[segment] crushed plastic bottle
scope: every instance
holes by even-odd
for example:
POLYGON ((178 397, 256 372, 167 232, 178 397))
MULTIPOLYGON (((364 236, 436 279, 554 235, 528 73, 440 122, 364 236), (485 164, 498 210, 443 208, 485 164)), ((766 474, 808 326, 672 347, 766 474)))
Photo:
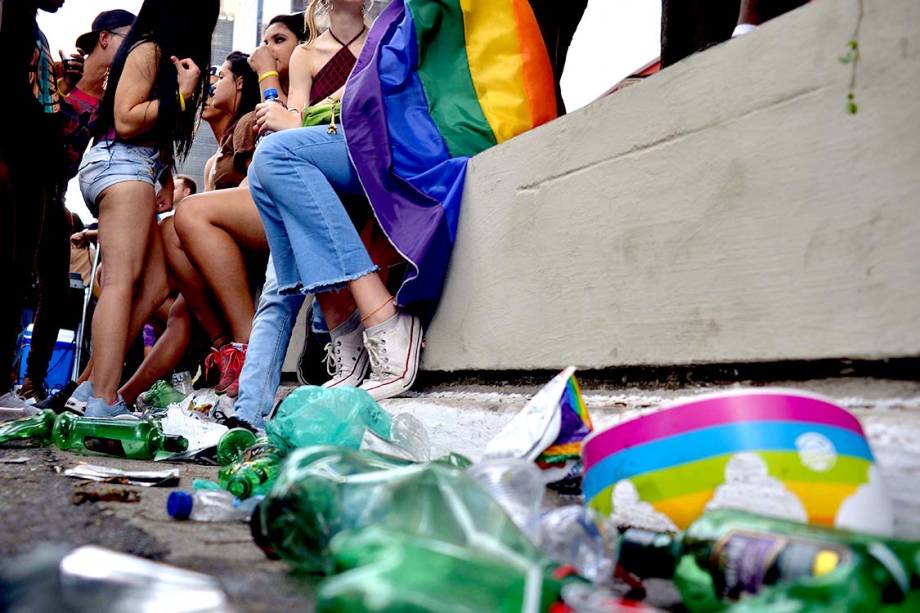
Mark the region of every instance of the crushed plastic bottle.
POLYGON ((317 611, 408 611, 438 613, 448 610, 453 613, 508 612, 528 612, 547 611, 558 600, 563 583, 548 576, 540 563, 492 541, 486 546, 460 546, 433 538, 404 533, 377 525, 355 532, 343 532, 333 539, 330 547, 331 555, 340 574, 321 583, 317 595, 317 611))
POLYGON ((53 410, 47 409, 36 415, 21 418, 0 424, 0 444, 15 440, 24 440, 33 439, 42 444, 47 444, 50 440, 56 416, 53 410))
POLYGON ((578 505, 570 505, 553 509, 543 514, 540 520, 540 535, 539 544, 544 553, 556 562, 562 565, 572 566, 581 576, 596 584, 612 583, 616 562, 617 530, 604 521, 591 509, 578 505))
POLYGON ((263 496, 255 496, 241 501, 228 492, 221 490, 202 490, 191 492, 177 490, 170 493, 167 502, 167 513, 172 519, 206 522, 248 522, 253 511, 262 500, 263 496))
POLYGON ((187 370, 182 372, 174 373, 171 375, 170 382, 174 389, 185 397, 186 397, 194 392, 191 375, 187 370))
POLYGON ((171 404, 180 402, 187 396, 163 380, 158 380, 145 392, 141 394, 140 399, 144 405, 159 409, 167 409, 171 404))
POLYGON ((377 525, 387 530, 437 540, 458 547, 474 546, 503 551, 512 557, 534 561, 546 559, 489 495, 471 476, 441 461, 419 464, 370 452, 327 446, 298 449, 289 456, 273 488, 260 507, 260 517, 252 523, 257 542, 266 543, 282 558, 299 570, 330 573, 335 565, 329 554, 329 543, 337 533, 377 525))
POLYGON ((43 544, 29 554, 4 562, 0 570, 0 611, 19 613, 39 611, 105 611, 113 613, 124 613, 140 611, 169 611, 173 613, 224 613, 232 610, 226 595, 215 578, 199 573, 92 546, 81 547, 73 550, 43 544))
POLYGON ((471 467, 468 472, 492 497, 500 505, 519 528, 535 543, 539 542, 540 519, 541 507, 545 492, 545 480, 541 470, 530 460, 511 458, 502 458, 483 461, 471 467))
POLYGON ((400 449, 412 460, 418 462, 429 462, 431 455, 431 445, 427 431, 422 423, 410 413, 401 413, 393 417, 388 441, 400 449))

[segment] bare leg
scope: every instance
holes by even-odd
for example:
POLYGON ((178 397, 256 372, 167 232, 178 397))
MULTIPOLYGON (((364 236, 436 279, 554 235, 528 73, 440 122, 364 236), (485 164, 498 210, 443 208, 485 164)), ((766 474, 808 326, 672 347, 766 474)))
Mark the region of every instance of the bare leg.
POLYGON ((249 287, 242 248, 265 251, 268 247, 258 212, 246 187, 199 194, 186 198, 176 216, 176 229, 188 257, 202 273, 216 298, 229 325, 234 342, 248 343, 255 306, 249 287))
POLYGON ((176 231, 173 216, 163 221, 160 226, 169 267, 188 309, 202 325, 213 346, 219 348, 231 340, 227 334, 225 325, 209 293, 205 280, 188 259, 176 231))
POLYGON ((134 404, 138 396, 157 380, 170 372, 180 360, 188 347, 191 333, 191 324, 190 315, 184 298, 180 295, 173 303, 169 313, 166 330, 157 341, 152 350, 132 377, 119 391, 128 405, 134 404))
MULTIPOLYGON (((110 404, 115 402, 126 350, 131 317, 131 306, 139 296, 138 285, 145 267, 148 248, 154 224, 153 210, 154 200, 153 186, 142 182, 122 182, 114 185, 105 190, 100 198, 100 246, 106 266, 101 295, 94 314, 92 339, 94 360, 92 380, 95 393, 110 404)), ((151 312, 165 297, 165 283, 157 302, 149 307, 151 312)))

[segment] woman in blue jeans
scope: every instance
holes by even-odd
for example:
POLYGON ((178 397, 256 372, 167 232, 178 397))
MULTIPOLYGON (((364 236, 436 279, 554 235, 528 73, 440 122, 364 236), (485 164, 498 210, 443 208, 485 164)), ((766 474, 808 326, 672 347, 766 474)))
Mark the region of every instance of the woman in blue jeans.
MULTIPOLYGON (((288 104, 263 103, 257 110, 257 126, 273 132, 261 142, 249 171, 250 190, 258 208, 271 250, 271 267, 253 327, 253 334, 241 377, 237 416, 258 426, 274 394, 291 327, 306 294, 316 294, 333 339, 328 351, 336 372, 326 386, 361 386, 378 400, 400 394, 412 386, 417 371, 421 341, 421 325, 417 318, 398 312, 339 197, 363 196, 363 190, 350 163, 341 132, 330 134, 326 126, 299 129, 301 113, 307 106, 330 99, 341 99, 345 81, 367 36, 363 0, 338 0, 334 3, 311 2, 305 13, 311 38, 292 53, 288 104), (319 35, 314 20, 319 9, 328 11, 328 30, 319 35)), ((368 242, 380 262, 387 259, 388 246, 369 235, 368 242)))

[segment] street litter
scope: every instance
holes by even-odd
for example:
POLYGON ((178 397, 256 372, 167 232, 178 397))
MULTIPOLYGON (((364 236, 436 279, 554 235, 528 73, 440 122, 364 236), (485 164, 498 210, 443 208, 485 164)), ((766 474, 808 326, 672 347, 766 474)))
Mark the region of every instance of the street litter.
POLYGON ((0 464, 24 464, 28 463, 28 457, 15 457, 13 458, 6 458, 0 459, 0 464))
POLYGON ((172 487, 178 485, 180 478, 179 469, 170 469, 158 471, 138 471, 124 470, 110 467, 81 463, 74 467, 65 470, 63 474, 68 477, 93 481, 145 487, 172 487))
POLYGON ((134 459, 151 460, 160 451, 184 451, 189 443, 183 437, 164 434, 158 422, 151 420, 97 418, 79 417, 70 413, 55 414, 52 410, 47 409, 34 416, 0 425, 0 444, 17 439, 33 439, 42 444, 54 443, 59 449, 81 453, 94 453, 134 459))
POLYGON ((79 505, 89 502, 107 502, 138 503, 141 499, 140 493, 136 491, 123 488, 117 488, 112 487, 101 489, 79 489, 73 493, 71 500, 72 504, 79 505))
POLYGON ((430 443, 424 426, 412 415, 402 414, 393 417, 378 405, 367 392, 359 388, 338 388, 330 389, 313 386, 302 386, 291 392, 280 404, 274 417, 267 422, 265 435, 257 437, 234 430, 225 433, 217 443, 217 454, 222 466, 218 474, 218 483, 239 499, 245 499, 252 495, 265 494, 269 491, 279 471, 284 458, 294 450, 315 445, 333 445, 357 450, 370 432, 410 461, 427 461, 430 456, 430 443))
POLYGON ((621 568, 640 577, 672 578, 683 598, 683 605, 691 611, 713 611, 728 607, 735 612, 779 610, 812 611, 871 611, 885 606, 885 610, 916 611, 920 605, 920 590, 912 589, 920 580, 920 543, 911 543, 762 516, 729 509, 709 511, 682 533, 662 533, 633 528, 626 530, 620 538, 617 561, 621 568))
POLYGON ((167 513, 172 519, 208 522, 232 521, 241 522, 249 522, 253 512, 264 496, 254 496, 242 501, 224 490, 198 490, 193 492, 173 491, 167 499, 167 513))
POLYGON ((251 524, 256 541, 300 571, 338 574, 320 584, 317 610, 392 610, 414 606, 420 610, 437 610, 438 603, 451 602, 454 611, 514 610, 541 611, 558 599, 561 584, 550 576, 548 561, 476 480, 449 462, 413 463, 371 452, 327 446, 298 449, 289 456, 271 492, 259 506, 251 524))
POLYGON ((782 389, 756 389, 702 395, 592 434, 583 445, 585 502, 605 517, 613 515, 617 522, 637 526, 686 528, 707 510, 729 507, 820 525, 842 527, 888 536, 893 530, 893 509, 859 421, 849 412, 820 396, 782 389))
POLYGON ((0 610, 16 613, 31 611, 105 611, 109 613, 135 613, 139 611, 169 611, 173 613, 222 613, 231 611, 227 597, 216 580, 207 575, 92 546, 81 547, 73 550, 44 544, 29 554, 5 561, 0 570, 0 610))
MULTIPOLYGON (((215 448, 223 435, 228 431, 227 427, 210 420, 206 413, 195 410, 196 402, 200 400, 197 395, 190 395, 180 402, 169 405, 160 423, 164 434, 183 437, 187 442, 187 449, 172 452, 164 450, 155 457, 157 461, 177 459, 176 455, 185 457, 194 455, 206 449, 215 448)), ((213 406, 210 399, 205 399, 204 404, 208 406, 213 406)))
POLYGON ((0 406, 0 422, 19 419, 25 417, 29 417, 38 413, 38 409, 31 405, 27 405, 20 407, 4 407, 0 406))
POLYGON ((484 458, 522 458, 535 462, 552 476, 550 487, 567 494, 580 494, 582 469, 580 451, 582 441, 592 432, 593 426, 574 374, 576 368, 568 367, 555 377, 536 394, 514 418, 486 445, 484 458))

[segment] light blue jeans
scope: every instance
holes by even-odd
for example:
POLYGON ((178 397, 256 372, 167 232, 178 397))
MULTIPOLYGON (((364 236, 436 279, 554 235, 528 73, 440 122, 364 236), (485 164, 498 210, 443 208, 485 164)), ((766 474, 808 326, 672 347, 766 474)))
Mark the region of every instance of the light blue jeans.
POLYGON ((279 294, 274 265, 270 256, 267 266, 263 288, 253 323, 245 361, 239 380, 239 392, 234 408, 237 417, 259 428, 264 428, 264 419, 271 411, 280 382, 282 368, 295 322, 305 299, 303 295, 298 293, 287 295, 279 294))
POLYGON ((328 134, 325 125, 287 130, 272 134, 261 141, 248 172, 250 190, 261 217, 273 258, 279 292, 309 294, 334 289, 377 270, 370 258, 339 196, 362 195, 363 191, 347 152, 342 134, 328 134))

